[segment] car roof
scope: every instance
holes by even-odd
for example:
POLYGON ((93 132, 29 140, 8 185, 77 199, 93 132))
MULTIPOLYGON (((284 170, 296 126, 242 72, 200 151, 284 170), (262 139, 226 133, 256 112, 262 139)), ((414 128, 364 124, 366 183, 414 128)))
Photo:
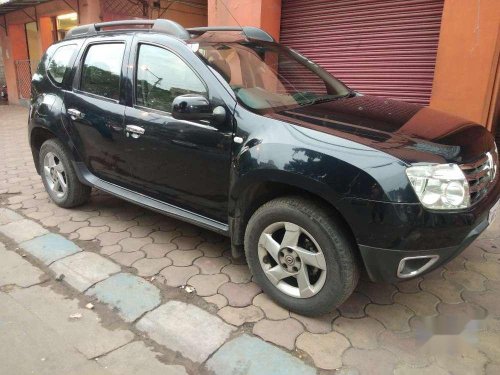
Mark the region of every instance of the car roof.
POLYGON ((250 40, 258 40, 270 42, 274 42, 274 38, 263 30, 255 27, 235 27, 231 26, 219 27, 205 27, 185 28, 173 20, 161 19, 155 20, 126 20, 96 23, 78 26, 68 31, 64 40, 92 37, 103 34, 116 34, 127 33, 150 32, 168 35, 184 41, 194 41, 201 38, 205 34, 210 34, 217 33, 220 37, 217 39, 223 40, 225 35, 229 42, 234 39, 235 32, 239 33, 239 38, 250 40), (147 26, 140 28, 136 26, 147 26))

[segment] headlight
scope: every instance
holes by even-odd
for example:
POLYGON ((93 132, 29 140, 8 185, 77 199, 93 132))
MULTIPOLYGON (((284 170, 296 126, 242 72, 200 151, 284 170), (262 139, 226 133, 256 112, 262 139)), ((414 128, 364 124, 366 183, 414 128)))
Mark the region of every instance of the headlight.
POLYGON ((467 180, 461 169, 455 164, 437 164, 433 165, 416 165, 406 169, 406 173, 421 203, 426 207, 432 209, 459 209, 469 207, 470 203, 469 185, 467 180))

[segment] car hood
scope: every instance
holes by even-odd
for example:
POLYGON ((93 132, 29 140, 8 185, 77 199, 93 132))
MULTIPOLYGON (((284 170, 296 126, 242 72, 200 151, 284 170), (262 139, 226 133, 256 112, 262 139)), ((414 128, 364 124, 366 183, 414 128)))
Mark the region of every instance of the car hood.
POLYGON ((370 96, 357 95, 332 101, 310 105, 268 114, 266 116, 300 126, 309 128, 363 144, 387 153, 408 163, 426 162, 441 163, 447 162, 462 163, 473 161, 494 147, 492 135, 482 126, 467 120, 426 107, 399 101, 370 96))

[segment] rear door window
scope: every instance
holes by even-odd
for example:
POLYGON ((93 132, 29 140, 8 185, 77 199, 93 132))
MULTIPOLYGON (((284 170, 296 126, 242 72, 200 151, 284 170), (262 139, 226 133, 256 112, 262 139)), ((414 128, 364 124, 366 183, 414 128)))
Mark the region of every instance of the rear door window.
POLYGON ((71 68, 70 64, 75 53, 77 49, 77 45, 66 45, 58 48, 54 53, 46 69, 49 76, 56 84, 61 84, 67 71, 71 68))
POLYGON ((103 97, 118 100, 120 91, 120 81, 122 68, 122 64, 125 46, 123 43, 111 43, 107 44, 96 44, 90 46, 86 54, 83 65, 82 72, 80 90, 89 93, 103 97))

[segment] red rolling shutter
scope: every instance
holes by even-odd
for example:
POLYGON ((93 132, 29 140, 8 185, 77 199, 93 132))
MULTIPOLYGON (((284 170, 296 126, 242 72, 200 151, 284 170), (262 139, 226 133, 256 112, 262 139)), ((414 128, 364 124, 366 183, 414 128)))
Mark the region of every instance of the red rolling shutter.
POLYGON ((366 94, 382 96, 428 105, 430 99, 444 0, 283 0, 280 42, 302 53, 325 68, 352 88, 366 94))

